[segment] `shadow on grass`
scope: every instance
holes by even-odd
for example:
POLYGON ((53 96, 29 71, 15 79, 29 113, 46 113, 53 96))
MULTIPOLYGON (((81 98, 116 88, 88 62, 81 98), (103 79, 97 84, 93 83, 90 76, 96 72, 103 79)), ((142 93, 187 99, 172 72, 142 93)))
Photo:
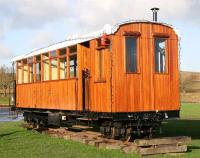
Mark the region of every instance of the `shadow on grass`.
POLYGON ((162 124, 163 135, 162 133, 160 136, 172 137, 173 136, 191 136, 192 139, 200 139, 200 120, 170 120, 168 121, 164 121, 162 124))
MULTIPOLYGON (((162 134, 158 134, 158 136, 162 137, 166 137, 183 136, 189 136, 193 139, 192 140, 200 141, 200 120, 185 119, 183 120, 172 120, 164 121, 162 124, 162 134)), ((195 150, 200 150, 200 146, 198 142, 197 145, 193 144, 188 145, 188 151, 189 153, 195 150)))
POLYGON ((4 137, 9 136, 20 132, 22 131, 13 131, 13 132, 2 134, 0 134, 0 139, 4 137))
POLYGON ((197 149, 195 150, 199 150, 200 148, 200 146, 196 146, 190 145, 192 146, 188 146, 188 152, 192 152, 190 151, 197 149))

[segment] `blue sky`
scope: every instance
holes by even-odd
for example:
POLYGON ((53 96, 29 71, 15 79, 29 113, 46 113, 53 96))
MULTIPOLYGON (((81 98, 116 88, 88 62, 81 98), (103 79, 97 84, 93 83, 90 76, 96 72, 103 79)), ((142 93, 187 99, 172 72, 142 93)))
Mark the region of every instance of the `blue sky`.
POLYGON ((181 70, 190 71, 200 71, 200 52, 199 48, 200 22, 200 14, 199 10, 200 6, 200 1, 196 0, 177 0, 172 3, 167 0, 109 0, 105 1, 99 0, 51 0, 51 2, 48 0, 32 1, 34 0, 0 0, 0 65, 4 64, 9 66, 12 57, 26 53, 38 48, 63 40, 70 36, 80 34, 88 33, 102 28, 107 23, 113 25, 124 20, 131 19, 141 19, 152 20, 152 15, 150 8, 155 6, 160 8, 158 15, 158 21, 159 21, 171 24, 179 30, 181 34, 181 57, 180 61, 181 70))

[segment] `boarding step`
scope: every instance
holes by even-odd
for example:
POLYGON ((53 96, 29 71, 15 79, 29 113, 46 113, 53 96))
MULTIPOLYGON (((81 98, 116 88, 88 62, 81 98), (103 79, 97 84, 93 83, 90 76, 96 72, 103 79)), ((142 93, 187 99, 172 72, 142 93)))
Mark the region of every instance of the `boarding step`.
POLYGON ((183 153, 187 151, 187 146, 190 142, 191 144, 191 137, 185 136, 180 136, 176 137, 166 137, 162 138, 146 139, 138 139, 134 141, 135 145, 137 146, 137 150, 138 154, 143 155, 141 156, 150 155, 160 154, 175 153, 183 153))
POLYGON ((97 121, 99 119, 93 118, 81 117, 80 118, 76 118, 77 120, 84 121, 97 121))
POLYGON ((94 128, 90 126, 78 125, 74 125, 71 127, 67 127, 67 130, 72 131, 79 132, 93 129, 94 128))
POLYGON ((72 127, 76 128, 85 129, 91 129, 94 128, 90 126, 78 125, 73 125, 72 127))

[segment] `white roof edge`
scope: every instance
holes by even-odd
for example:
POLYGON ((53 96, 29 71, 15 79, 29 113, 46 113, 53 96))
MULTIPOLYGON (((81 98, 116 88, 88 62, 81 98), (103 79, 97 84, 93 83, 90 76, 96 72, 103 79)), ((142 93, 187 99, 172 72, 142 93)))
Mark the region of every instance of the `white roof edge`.
POLYGON ((169 27, 173 28, 175 32, 178 36, 180 35, 176 29, 171 25, 164 23, 152 21, 146 20, 127 20, 112 26, 108 24, 104 25, 103 29, 97 31, 92 33, 80 36, 75 38, 71 38, 67 39, 64 41, 59 42, 46 47, 35 50, 29 53, 12 58, 11 61, 13 62, 30 57, 44 53, 51 51, 53 51, 62 48, 70 46, 84 42, 97 38, 98 38, 104 33, 106 33, 108 35, 113 34, 117 31, 120 26, 124 24, 135 23, 140 23, 138 22, 147 23, 152 23, 164 25, 169 27))

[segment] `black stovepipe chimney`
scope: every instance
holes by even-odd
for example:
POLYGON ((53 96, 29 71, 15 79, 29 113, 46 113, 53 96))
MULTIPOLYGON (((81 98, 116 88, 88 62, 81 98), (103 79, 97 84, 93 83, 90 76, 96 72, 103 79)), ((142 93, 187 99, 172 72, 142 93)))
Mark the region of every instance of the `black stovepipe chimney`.
POLYGON ((153 7, 155 8, 151 8, 151 9, 153 13, 153 21, 157 22, 157 13, 159 10, 159 8, 153 7))

